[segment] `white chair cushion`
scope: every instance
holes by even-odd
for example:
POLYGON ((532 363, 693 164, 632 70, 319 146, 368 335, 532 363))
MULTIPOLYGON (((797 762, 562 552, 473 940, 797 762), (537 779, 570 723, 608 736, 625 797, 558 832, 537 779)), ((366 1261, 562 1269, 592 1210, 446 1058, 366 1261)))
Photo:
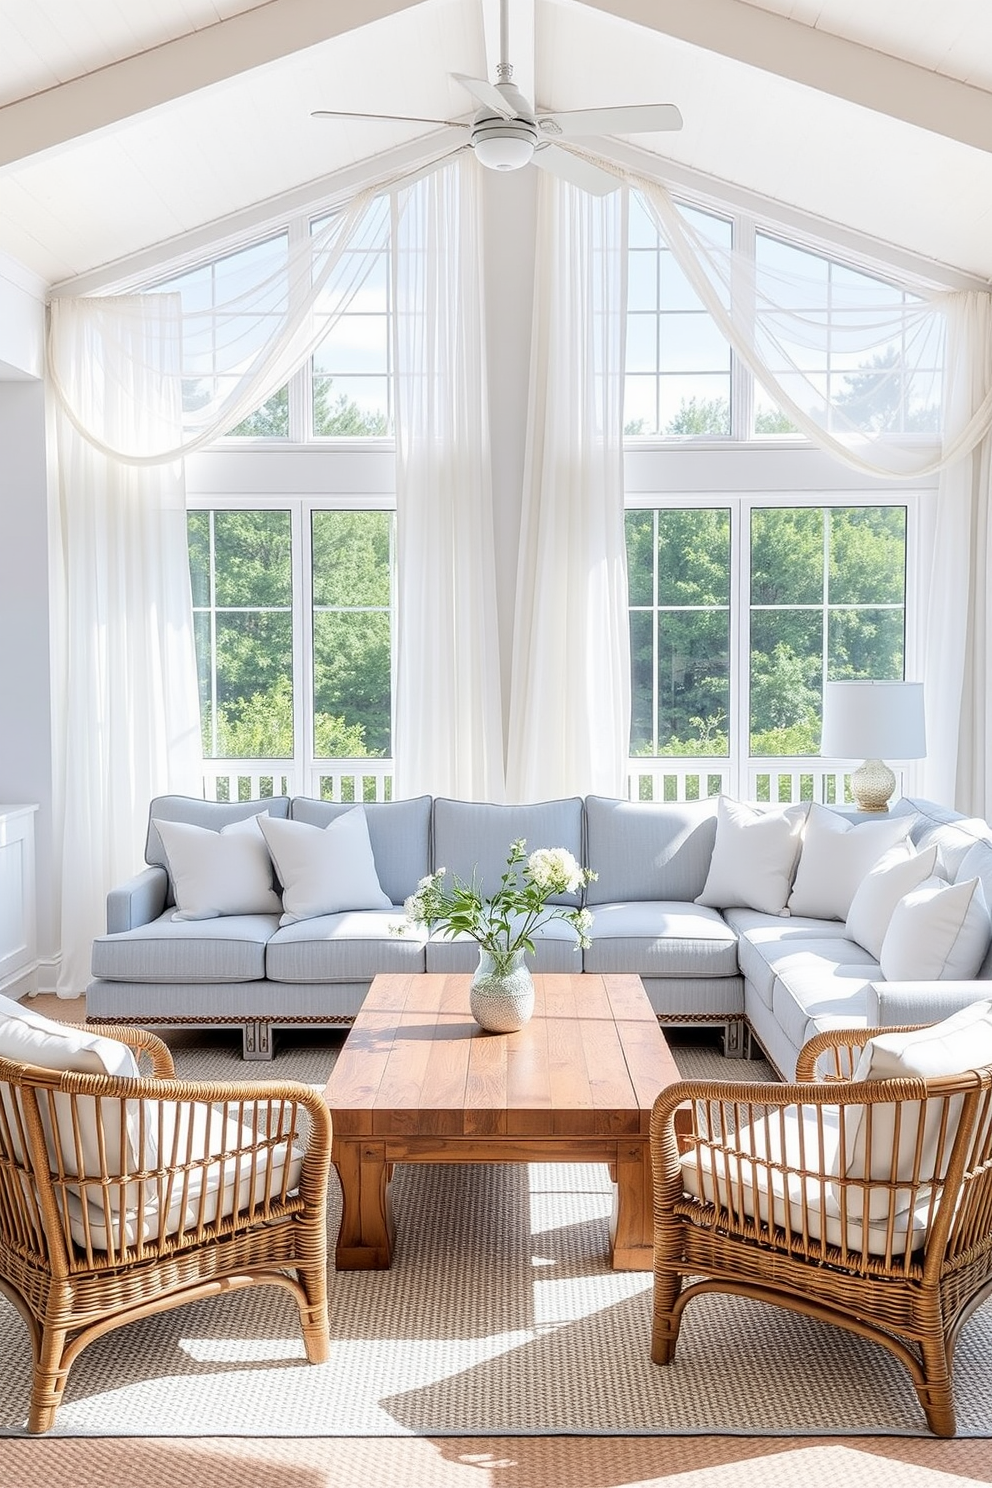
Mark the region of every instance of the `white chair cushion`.
POLYGON ((811 1107, 786 1108, 780 1121, 776 1111, 769 1123, 743 1128, 733 1142, 745 1155, 740 1158, 704 1147, 686 1152, 680 1160, 684 1191, 701 1200, 720 1205, 738 1217, 745 1216, 803 1235, 804 1215, 808 1235, 838 1247, 845 1243, 849 1251, 897 1255, 916 1248, 924 1238, 929 1206, 921 1203, 912 1215, 903 1213, 895 1217, 890 1251, 887 1221, 865 1225, 849 1211, 844 1225, 833 1185, 817 1175, 784 1174, 775 1164, 809 1169, 822 1148, 824 1174, 835 1164, 839 1133, 838 1108, 831 1106, 822 1109, 822 1129, 811 1107))
POLYGON ((696 898, 695 903, 719 909, 735 906, 747 907, 768 913, 782 913, 788 899, 806 815, 806 806, 794 806, 783 809, 761 809, 721 795, 718 800, 717 825, 713 853, 704 889, 696 898))
POLYGON ((200 1218, 206 1225, 229 1216, 250 1204, 297 1190, 304 1153, 287 1139, 269 1150, 234 1152, 237 1147, 253 1146, 253 1102, 224 1106, 151 1099, 145 1103, 147 1150, 144 1167, 155 1169, 159 1152, 164 1169, 171 1153, 181 1163, 200 1162, 200 1166, 172 1177, 168 1172, 147 1186, 139 1212, 139 1183, 128 1183, 122 1202, 120 1187, 106 1195, 94 1185, 81 1184, 68 1198, 70 1231, 78 1244, 102 1251, 165 1234, 169 1236, 196 1224, 200 1218))
POLYGON ((283 888, 283 913, 280 924, 348 911, 391 908, 391 902, 379 884, 364 809, 360 805, 331 821, 325 828, 306 823, 269 817, 259 821, 283 888))
POLYGON ((217 918, 221 916, 278 913, 282 907, 272 881, 272 861, 256 815, 229 824, 216 831, 188 823, 155 819, 153 824, 160 835, 166 857, 176 903, 175 920, 196 920, 217 918))
POLYGON ((790 914, 845 921, 857 888, 880 857, 900 843, 905 843, 905 856, 912 851, 908 841, 912 817, 887 817, 875 821, 853 823, 837 812, 814 803, 810 807, 794 884, 788 903, 790 914))
POLYGON ((875 959, 879 960, 886 931, 899 900, 933 875, 937 856, 936 845, 918 853, 907 853, 904 845, 900 844, 882 855, 861 882, 856 890, 846 917, 849 937, 868 950, 875 959))
POLYGON ((992 924, 979 879, 949 884, 938 878, 930 878, 899 900, 893 912, 883 940, 879 961, 886 981, 940 980, 967 979, 975 977, 984 959, 992 933, 992 924))
MULTIPOLYGON (((139 1070, 130 1046, 86 1030, 76 1029, 47 1018, 0 995, 0 1057, 50 1070, 138 1078, 139 1070)), ((98 1172, 102 1150, 111 1163, 121 1149, 122 1134, 126 1144, 127 1161, 133 1161, 137 1139, 138 1101, 123 1104, 124 1132, 121 1127, 122 1103, 104 1103, 102 1143, 98 1134, 95 1103, 91 1098, 77 1098, 76 1106, 80 1145, 78 1151, 72 1134, 70 1097, 59 1093, 54 1096, 55 1116, 60 1138, 57 1144, 47 1103, 41 1102, 41 1117, 51 1164, 67 1174, 78 1174, 81 1157, 84 1171, 98 1172)), ((3 1086, 2 1099, 11 1127, 17 1159, 24 1161, 9 1086, 3 1086)))
MULTIPOLYGON (((963 1098, 955 1097, 946 1110, 942 1099, 921 1102, 848 1107, 846 1111, 844 1152, 838 1150, 830 1173, 850 1178, 923 1184, 945 1169, 955 1135, 963 1098)), ((852 1079, 859 1081, 947 1076, 992 1064, 992 999, 975 1003, 926 1029, 878 1034, 865 1045, 852 1079)), ((870 1197, 870 1218, 880 1218, 888 1212, 889 1199, 886 1191, 870 1197)), ((895 1203, 900 1212, 908 1206, 908 1189, 895 1203)), ((857 1191, 852 1191, 851 1199, 857 1203, 857 1191)))

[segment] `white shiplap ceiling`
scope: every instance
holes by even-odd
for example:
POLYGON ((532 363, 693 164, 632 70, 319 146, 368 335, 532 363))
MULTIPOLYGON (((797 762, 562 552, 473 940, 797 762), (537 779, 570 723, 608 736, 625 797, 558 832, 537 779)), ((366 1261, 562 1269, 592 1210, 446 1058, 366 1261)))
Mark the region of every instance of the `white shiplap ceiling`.
MULTIPOLYGON (((449 73, 495 76, 497 0, 102 0, 0 0, 0 250, 52 285, 121 265, 172 254, 185 233, 203 240, 232 222, 259 221, 283 200, 327 199, 339 182, 378 172, 386 160, 452 146, 458 136, 425 125, 313 120, 313 108, 468 118, 473 104, 449 73)), ((992 277, 992 5, 986 0, 601 0, 510 0, 511 54, 517 83, 546 110, 632 102, 674 101, 685 120, 681 133, 634 137, 662 178, 691 171, 983 279, 992 277)))

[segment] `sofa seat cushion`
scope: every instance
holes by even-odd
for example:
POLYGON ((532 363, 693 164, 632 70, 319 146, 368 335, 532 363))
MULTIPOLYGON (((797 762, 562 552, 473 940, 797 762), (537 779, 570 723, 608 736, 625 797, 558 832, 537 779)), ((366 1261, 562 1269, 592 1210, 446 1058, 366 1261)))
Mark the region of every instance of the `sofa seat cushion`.
POLYGON ((837 1185, 824 1182, 836 1163, 840 1132, 839 1112, 836 1107, 824 1107, 819 1121, 811 1107, 786 1108, 782 1119, 743 1128, 733 1141, 733 1153, 702 1147, 686 1152, 681 1161, 684 1191, 700 1200, 723 1207, 738 1217, 747 1216, 838 1247, 845 1245, 849 1251, 899 1255, 917 1248, 924 1241, 930 1206, 923 1201, 912 1214, 904 1211, 893 1217, 891 1239, 888 1218, 866 1226, 851 1216, 844 1225, 836 1195, 837 1185), (797 1171, 782 1172, 786 1169, 820 1169, 805 1178, 797 1171))
POLYGON ((593 911, 593 923, 590 933, 592 943, 585 953, 583 966, 587 972, 711 977, 737 975, 737 937, 717 910, 691 903, 672 901, 637 901, 597 905, 593 911))
POLYGON ((724 918, 738 936, 738 959, 741 971, 748 981, 749 986, 767 1007, 771 1008, 776 971, 775 963, 780 956, 810 941, 844 940, 848 938, 845 925, 837 920, 821 920, 808 917, 782 917, 744 908, 731 908, 724 911, 724 918))
MULTIPOLYGON (((526 958, 531 971, 539 973, 580 973, 583 968, 582 954, 577 934, 572 926, 562 919, 555 918, 539 926, 533 937, 535 946, 534 954, 526 958)), ((479 945, 471 936, 461 934, 450 939, 437 930, 426 942, 426 970, 431 973, 459 974, 475 972, 479 962, 479 945)))
POLYGON ((783 1032, 798 1050, 813 1033, 828 1025, 819 1020, 838 1017, 843 1021, 828 1026, 865 1026, 868 985, 880 976, 880 968, 861 947, 852 942, 834 938, 820 941, 810 941, 782 953, 773 964, 775 976, 772 998, 772 1011, 783 1032))
POLYGON ((249 981, 265 978, 265 945, 278 926, 278 915, 235 915, 199 921, 175 921, 170 910, 151 923, 129 931, 97 937, 92 950, 92 972, 95 977, 127 982, 202 983, 249 981))
POLYGON ((266 946, 265 961, 268 980, 289 983, 317 983, 371 979, 379 973, 411 974, 425 971, 424 932, 406 927, 401 909, 347 911, 289 923, 279 928, 266 946), (395 926, 403 926, 402 933, 395 933, 395 926))

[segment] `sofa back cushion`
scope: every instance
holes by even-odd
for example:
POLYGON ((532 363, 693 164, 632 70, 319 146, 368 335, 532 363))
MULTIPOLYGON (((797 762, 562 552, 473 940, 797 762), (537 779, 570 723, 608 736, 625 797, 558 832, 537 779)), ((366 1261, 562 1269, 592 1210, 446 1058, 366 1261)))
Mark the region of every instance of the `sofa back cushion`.
POLYGON ((587 865, 599 876, 588 885, 586 896, 588 905, 636 901, 677 901, 691 904, 703 890, 710 864, 716 832, 717 798, 685 803, 638 802, 591 795, 586 800, 587 865))
MULTIPOLYGON (((448 875, 469 883, 475 875, 487 897, 498 889, 511 844, 518 839, 525 838, 527 854, 541 848, 565 847, 581 863, 585 863, 583 839, 583 801, 578 797, 519 805, 502 805, 437 798, 434 803, 433 828, 434 869, 446 868, 448 875)), ((580 904, 580 893, 554 895, 550 902, 574 905, 580 904)))
MULTIPOLYGON (((188 824, 216 832, 233 823, 257 816, 264 811, 273 816, 285 818, 289 815, 290 802, 288 797, 263 798, 250 801, 228 802, 212 801, 178 795, 165 795, 153 799, 149 809, 149 821, 145 851, 145 861, 150 865, 169 869, 168 859, 162 839, 156 823, 161 820, 188 824)), ((174 901, 170 875, 170 900, 174 901)))
MULTIPOLYGON (((430 844, 431 796, 363 804, 378 882, 391 904, 401 905, 415 890, 420 879, 431 871, 430 844)), ((297 795, 292 800, 290 813, 293 820, 322 828, 354 808, 355 803, 334 803, 297 795)))

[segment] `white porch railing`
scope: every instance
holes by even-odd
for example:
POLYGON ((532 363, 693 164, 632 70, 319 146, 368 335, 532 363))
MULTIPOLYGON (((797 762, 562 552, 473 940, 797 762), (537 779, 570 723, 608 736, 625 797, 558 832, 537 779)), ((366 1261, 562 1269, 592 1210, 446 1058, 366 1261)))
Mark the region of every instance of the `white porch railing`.
POLYGON ((242 801, 297 794, 336 802, 363 802, 389 800, 392 796, 393 764, 390 758, 361 758, 320 762, 308 767, 299 767, 287 760, 204 760, 203 765, 203 793, 205 800, 242 801))
MULTIPOLYGON (((812 758, 751 759, 740 772, 727 759, 693 758, 632 757, 627 764, 628 797, 633 800, 658 801, 689 801, 727 793, 752 801, 784 804, 811 800, 824 804, 851 804, 850 767, 812 758)), ((296 794, 337 802, 387 801, 392 798, 393 760, 359 758, 320 762, 301 768, 286 760, 209 760, 203 762, 203 793, 205 800, 242 801, 296 794)), ((904 772, 896 764, 896 797, 904 791, 904 772)))

